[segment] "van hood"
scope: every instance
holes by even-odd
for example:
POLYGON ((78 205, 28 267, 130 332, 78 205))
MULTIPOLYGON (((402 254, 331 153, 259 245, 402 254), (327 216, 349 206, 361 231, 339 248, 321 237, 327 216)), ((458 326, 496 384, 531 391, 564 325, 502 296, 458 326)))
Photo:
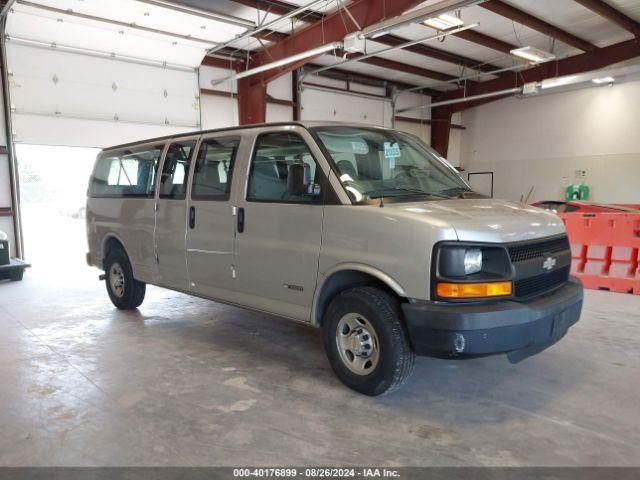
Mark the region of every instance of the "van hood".
POLYGON ((551 236, 566 232, 561 219, 553 213, 536 207, 493 199, 452 199, 444 200, 404 203, 386 203, 385 208, 401 210, 405 214, 410 214, 428 218, 449 224, 455 231, 459 241, 466 241, 505 243, 527 240, 551 236))

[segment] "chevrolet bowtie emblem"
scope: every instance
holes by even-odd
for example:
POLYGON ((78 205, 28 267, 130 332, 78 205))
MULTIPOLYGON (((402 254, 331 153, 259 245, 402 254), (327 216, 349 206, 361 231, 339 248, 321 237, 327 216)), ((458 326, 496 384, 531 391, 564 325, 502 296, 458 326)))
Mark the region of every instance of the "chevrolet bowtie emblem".
POLYGON ((543 268, 550 271, 556 265, 557 261, 555 258, 551 257, 547 257, 543 263, 543 268))

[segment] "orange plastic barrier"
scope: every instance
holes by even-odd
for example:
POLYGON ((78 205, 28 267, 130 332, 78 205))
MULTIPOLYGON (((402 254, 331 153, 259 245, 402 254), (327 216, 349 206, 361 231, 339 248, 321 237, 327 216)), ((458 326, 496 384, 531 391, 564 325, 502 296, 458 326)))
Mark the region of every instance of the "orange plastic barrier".
POLYGON ((640 214, 616 213, 559 213, 567 228, 572 254, 571 273, 581 279, 585 288, 605 290, 640 295, 640 214))
POLYGON ((632 208, 640 210, 640 204, 616 204, 623 207, 625 207, 632 208))

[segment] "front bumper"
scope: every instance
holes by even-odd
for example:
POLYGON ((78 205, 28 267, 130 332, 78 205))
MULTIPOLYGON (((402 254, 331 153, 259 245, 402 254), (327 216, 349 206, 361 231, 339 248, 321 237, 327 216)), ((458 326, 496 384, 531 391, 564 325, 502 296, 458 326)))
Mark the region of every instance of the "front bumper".
POLYGON ((509 360, 516 362, 541 351, 553 344, 565 335, 567 329, 578 321, 582 309, 583 289, 579 280, 572 278, 564 286, 550 293, 526 302, 508 301, 485 303, 451 304, 429 302, 402 304, 406 324, 414 351, 419 355, 454 357, 477 356, 501 353, 509 353, 509 360))

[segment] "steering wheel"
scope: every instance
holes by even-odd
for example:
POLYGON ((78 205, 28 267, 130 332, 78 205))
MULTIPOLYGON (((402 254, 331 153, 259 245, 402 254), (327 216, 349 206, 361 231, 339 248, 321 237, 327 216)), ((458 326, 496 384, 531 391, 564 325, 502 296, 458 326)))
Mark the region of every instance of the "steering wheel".
POLYGON ((398 187, 413 188, 420 188, 420 183, 418 179, 413 175, 411 169, 404 169, 394 176, 394 180, 398 187))

